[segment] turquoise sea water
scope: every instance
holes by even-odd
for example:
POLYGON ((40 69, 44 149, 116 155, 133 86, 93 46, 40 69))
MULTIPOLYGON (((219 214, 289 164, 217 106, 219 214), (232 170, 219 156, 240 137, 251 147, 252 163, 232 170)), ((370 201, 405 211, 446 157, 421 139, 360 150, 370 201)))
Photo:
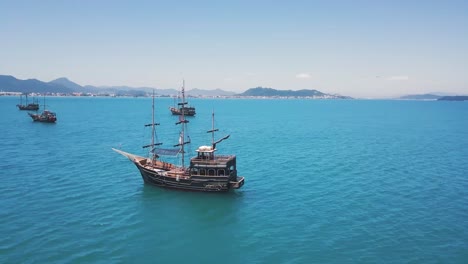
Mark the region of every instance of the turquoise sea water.
MULTIPOLYGON (((247 179, 242 189, 226 194, 193 193, 162 189, 144 184, 135 165, 110 149, 115 146, 129 152, 144 155, 141 146, 149 142, 150 131, 142 126, 151 122, 151 100, 147 98, 47 98, 49 108, 57 112, 58 123, 54 124, 33 123, 25 112, 15 109, 18 98, 0 96, 0 263, 468 263, 468 102, 332 100, 213 100, 190 99, 197 109, 197 116, 190 119, 189 130, 192 140, 192 152, 200 145, 208 145, 211 139, 205 131, 211 128, 211 110, 215 109, 219 137, 230 134, 230 138, 217 146, 220 154, 236 153, 238 160, 238 172, 247 179)), ((172 99, 157 99, 156 106, 160 141, 168 146, 177 143, 176 117, 171 116, 168 109, 173 103, 172 99)))

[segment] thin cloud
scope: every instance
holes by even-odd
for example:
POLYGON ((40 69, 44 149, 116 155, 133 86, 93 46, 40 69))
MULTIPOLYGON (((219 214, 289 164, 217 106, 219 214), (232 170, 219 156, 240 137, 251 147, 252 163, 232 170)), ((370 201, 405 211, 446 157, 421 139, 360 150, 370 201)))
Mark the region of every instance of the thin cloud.
POLYGON ((300 73, 296 75, 296 78, 303 79, 307 79, 311 78, 311 75, 307 73, 300 73))
POLYGON ((391 77, 387 77, 386 80, 393 81, 405 81, 409 79, 409 77, 407 76, 389 76, 391 77))

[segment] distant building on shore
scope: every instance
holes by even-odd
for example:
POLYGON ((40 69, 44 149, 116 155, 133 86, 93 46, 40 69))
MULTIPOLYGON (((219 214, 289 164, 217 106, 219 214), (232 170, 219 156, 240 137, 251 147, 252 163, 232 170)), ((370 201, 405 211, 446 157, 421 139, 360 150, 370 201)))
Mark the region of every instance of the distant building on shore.
POLYGON ((0 91, 0 96, 18 96, 24 94, 21 92, 8 92, 0 91))

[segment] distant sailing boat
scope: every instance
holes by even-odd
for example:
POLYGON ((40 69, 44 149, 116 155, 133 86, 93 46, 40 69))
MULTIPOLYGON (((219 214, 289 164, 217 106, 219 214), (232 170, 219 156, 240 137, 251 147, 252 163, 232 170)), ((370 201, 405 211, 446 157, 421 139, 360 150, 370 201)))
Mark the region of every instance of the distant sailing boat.
POLYGON ((18 110, 32 110, 34 111, 39 109, 39 103, 33 99, 33 103, 28 103, 28 95, 27 93, 25 94, 26 100, 26 104, 23 105, 22 100, 22 95, 20 95, 20 104, 15 105, 20 109, 18 110))
POLYGON ((182 102, 180 102, 176 105, 179 107, 174 106, 169 108, 171 112, 173 115, 177 115, 194 116, 196 113, 195 107, 191 106, 187 106, 188 102, 185 101, 185 90, 183 85, 182 89, 181 94, 182 92, 182 102))
POLYGON ((45 99, 45 95, 44 98, 44 102, 43 111, 41 114, 35 113, 37 114, 32 113, 28 113, 28 114, 33 120, 33 121, 49 123, 55 123, 57 119, 55 113, 48 110, 46 110, 45 99))
POLYGON ((230 136, 226 136, 215 142, 213 133, 219 130, 214 127, 214 114, 213 112, 212 129, 207 132, 212 133, 213 138, 211 146, 202 146, 197 149, 197 156, 191 158, 189 167, 185 167, 185 145, 190 144, 190 138, 186 133, 186 127, 189 121, 185 119, 185 114, 182 112, 178 122, 174 123, 181 126, 178 144, 175 144, 173 149, 166 149, 160 148, 162 142, 155 142, 155 126, 160 125, 154 122, 154 92, 153 95, 153 113, 152 123, 147 125, 152 127, 152 133, 151 144, 142 147, 145 148, 151 148, 151 158, 142 157, 119 150, 113 148, 114 151, 126 157, 134 163, 138 169, 145 183, 161 187, 168 188, 208 192, 226 192, 232 189, 237 189, 242 187, 244 183, 244 177, 237 176, 236 161, 236 155, 215 155, 216 145, 230 136), (180 166, 160 160, 160 155, 180 155, 182 161, 180 166))

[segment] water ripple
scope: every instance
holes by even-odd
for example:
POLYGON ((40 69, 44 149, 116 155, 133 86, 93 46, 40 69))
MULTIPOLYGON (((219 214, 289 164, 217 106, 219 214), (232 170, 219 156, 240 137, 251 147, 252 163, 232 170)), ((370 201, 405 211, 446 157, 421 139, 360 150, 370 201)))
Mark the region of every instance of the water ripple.
MULTIPOLYGON (((141 153, 140 146, 147 142, 145 130, 141 125, 151 118, 147 99, 52 98, 50 102, 61 116, 56 126, 44 126, 32 122, 11 106, 10 98, 1 98, 0 111, 5 114, 0 119, 4 140, 0 142, 0 156, 5 157, 0 167, 0 220, 0 263, 93 262, 186 263, 187 259, 201 263, 296 263, 370 263, 381 262, 465 263, 467 258, 468 229, 466 224, 468 203, 468 150, 468 123, 459 121, 468 115, 468 105, 431 102, 274 100, 196 100, 198 116, 190 122, 194 143, 202 145, 211 140, 209 136, 194 131, 204 131, 211 126, 210 114, 213 107, 219 111, 217 123, 231 138, 220 146, 220 151, 237 153, 239 172, 246 177, 246 186, 235 192, 221 195, 171 191, 144 185, 136 168, 127 160, 113 153, 109 148, 121 146, 131 152, 141 153)), ((173 124, 173 117, 166 113, 169 100, 162 99, 157 113, 162 124, 173 124)), ((164 132, 161 136, 166 143, 178 135, 164 132)))

